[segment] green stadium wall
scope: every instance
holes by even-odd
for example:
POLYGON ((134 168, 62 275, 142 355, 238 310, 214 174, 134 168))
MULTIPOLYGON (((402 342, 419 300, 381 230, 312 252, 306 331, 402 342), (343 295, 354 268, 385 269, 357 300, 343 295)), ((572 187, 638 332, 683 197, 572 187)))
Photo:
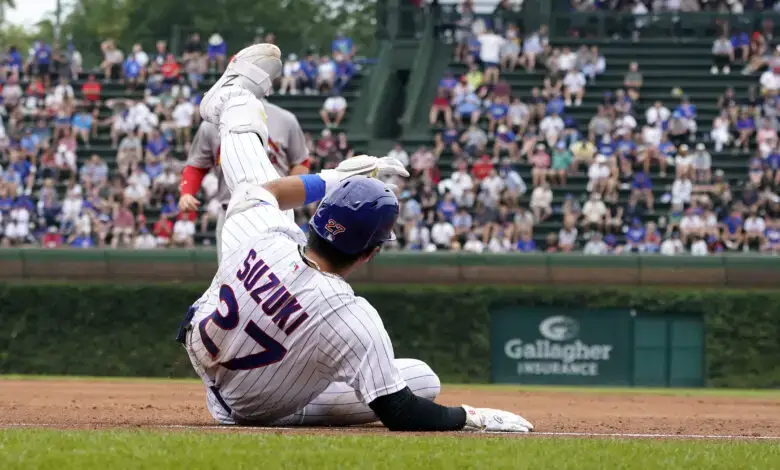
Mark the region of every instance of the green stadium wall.
MULTIPOLYGON (((631 309, 646 315, 674 318, 680 316, 703 318, 704 328, 704 385, 716 387, 765 388, 780 386, 780 292, 709 289, 604 288, 598 287, 562 288, 556 287, 403 286, 360 285, 355 290, 367 298, 380 312, 394 344, 397 357, 416 357, 428 362, 446 382, 489 382, 491 378, 490 315, 494 310, 512 308, 522 317, 524 310, 631 309)), ((156 285, 92 283, 22 284, 0 284, 0 322, 0 374, 59 374, 104 376, 193 377, 185 352, 173 338, 187 307, 201 295, 204 286, 191 284, 156 285)))

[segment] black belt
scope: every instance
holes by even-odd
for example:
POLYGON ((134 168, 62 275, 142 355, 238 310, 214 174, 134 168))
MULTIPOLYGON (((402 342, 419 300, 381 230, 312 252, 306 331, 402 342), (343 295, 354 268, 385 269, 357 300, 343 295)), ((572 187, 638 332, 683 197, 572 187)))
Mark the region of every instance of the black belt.
POLYGON ((221 206, 224 211, 226 211, 228 207, 228 204, 227 203, 223 203, 221 206))

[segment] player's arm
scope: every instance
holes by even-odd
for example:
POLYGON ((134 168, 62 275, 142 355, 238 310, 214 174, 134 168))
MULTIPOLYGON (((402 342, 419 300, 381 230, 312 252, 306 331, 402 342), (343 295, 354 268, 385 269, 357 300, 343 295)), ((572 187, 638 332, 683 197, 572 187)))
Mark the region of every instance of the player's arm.
POLYGON ((190 210, 196 210, 201 203, 194 197, 200 189, 203 179, 215 161, 215 151, 212 147, 206 134, 209 132, 217 132, 213 125, 204 122, 198 129, 193 139, 185 168, 183 169, 180 186, 181 195, 179 201, 179 209, 183 211, 190 210), (210 125, 213 129, 207 129, 210 125))

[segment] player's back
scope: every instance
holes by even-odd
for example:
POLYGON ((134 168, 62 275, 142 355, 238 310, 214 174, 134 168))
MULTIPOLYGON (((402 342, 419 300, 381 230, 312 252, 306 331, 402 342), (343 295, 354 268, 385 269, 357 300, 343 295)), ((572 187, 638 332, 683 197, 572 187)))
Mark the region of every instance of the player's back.
POLYGON ((353 330, 366 321, 372 329, 381 324, 378 314, 364 299, 357 298, 347 283, 337 276, 322 273, 306 264, 300 253, 299 237, 292 237, 285 233, 267 233, 252 238, 227 254, 210 288, 201 300, 194 318, 192 349, 208 377, 213 380, 222 397, 234 412, 245 418, 271 421, 292 414, 309 402, 339 376, 344 357, 357 341, 353 330))

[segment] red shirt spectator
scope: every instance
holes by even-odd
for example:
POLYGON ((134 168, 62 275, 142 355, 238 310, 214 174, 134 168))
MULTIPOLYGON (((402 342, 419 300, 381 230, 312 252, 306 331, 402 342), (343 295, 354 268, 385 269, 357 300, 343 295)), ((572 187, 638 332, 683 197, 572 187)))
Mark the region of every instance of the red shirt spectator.
POLYGON ((161 71, 164 78, 169 81, 175 79, 179 76, 180 72, 180 67, 175 58, 173 54, 168 54, 166 60, 162 66, 161 71))
POLYGON ((184 220, 195 221, 196 219, 196 213, 193 211, 184 211, 179 213, 177 220, 184 220))
POLYGON ((63 242, 62 235, 58 233, 56 227, 51 227, 48 232, 43 236, 42 241, 42 247, 47 248, 58 248, 62 246, 63 242))
POLYGON ((101 92, 102 91, 100 83, 96 80, 94 75, 89 75, 88 79, 82 86, 82 94, 85 100, 92 102, 96 102, 100 100, 101 92))
POLYGON ((37 95, 41 96, 45 95, 45 88, 42 82, 37 79, 33 79, 28 86, 26 91, 27 95, 37 95))
POLYGON ((494 166, 489 155, 483 154, 479 160, 474 164, 472 170, 472 174, 474 178, 480 181, 487 177, 490 173, 494 166))
POLYGON ((160 219, 155 223, 153 229, 153 233, 157 238, 160 243, 165 244, 169 243, 172 235, 173 229, 173 224, 168 218, 166 214, 162 214, 160 219))

